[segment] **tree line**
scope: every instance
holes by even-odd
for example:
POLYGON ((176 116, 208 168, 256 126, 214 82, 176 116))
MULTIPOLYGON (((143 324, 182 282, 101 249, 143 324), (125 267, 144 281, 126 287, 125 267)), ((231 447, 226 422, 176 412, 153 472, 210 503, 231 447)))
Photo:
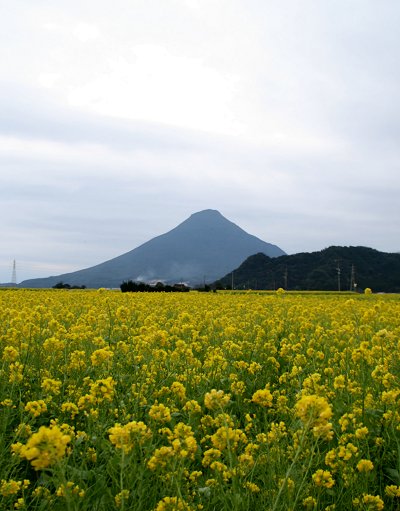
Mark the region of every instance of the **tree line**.
POLYGON ((154 286, 143 282, 135 282, 131 280, 121 282, 120 288, 122 292, 187 292, 191 289, 189 287, 182 283, 170 285, 165 284, 161 282, 157 282, 154 286))

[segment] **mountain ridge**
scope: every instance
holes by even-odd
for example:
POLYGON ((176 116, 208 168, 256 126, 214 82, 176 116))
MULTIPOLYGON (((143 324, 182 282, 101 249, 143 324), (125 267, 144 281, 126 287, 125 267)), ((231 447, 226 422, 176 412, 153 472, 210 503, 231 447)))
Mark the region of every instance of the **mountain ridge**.
POLYGON ((44 278, 24 280, 18 287, 51 287, 61 281, 69 284, 90 287, 117 287, 125 280, 141 281, 185 282, 191 285, 201 284, 206 278, 210 283, 234 267, 238 266, 246 257, 256 252, 262 252, 273 257, 285 254, 283 250, 248 233, 225 217, 217 210, 207 209, 195 213, 166 233, 157 236, 121 255, 91 267, 68 273, 44 278))

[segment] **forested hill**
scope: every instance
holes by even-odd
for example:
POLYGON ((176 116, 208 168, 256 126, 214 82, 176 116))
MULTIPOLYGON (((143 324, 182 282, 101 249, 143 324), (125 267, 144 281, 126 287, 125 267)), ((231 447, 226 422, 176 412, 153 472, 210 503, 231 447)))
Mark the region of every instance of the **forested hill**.
POLYGON ((301 253, 271 258, 262 253, 258 253, 247 258, 237 269, 230 273, 220 280, 216 285, 231 289, 232 281, 235 289, 276 289, 280 287, 290 290, 339 290, 361 290, 369 287, 375 292, 400 292, 400 253, 386 253, 365 247, 348 247, 332 246, 321 251, 309 253, 301 253))

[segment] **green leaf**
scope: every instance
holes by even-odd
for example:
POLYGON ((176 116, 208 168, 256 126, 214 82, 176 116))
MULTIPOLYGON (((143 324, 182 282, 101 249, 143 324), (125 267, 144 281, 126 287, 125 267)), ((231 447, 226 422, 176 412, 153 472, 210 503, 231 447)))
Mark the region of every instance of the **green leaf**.
POLYGON ((398 470, 391 468, 384 468, 383 470, 384 472, 388 477, 393 482, 397 485, 400 485, 400 475, 398 470))

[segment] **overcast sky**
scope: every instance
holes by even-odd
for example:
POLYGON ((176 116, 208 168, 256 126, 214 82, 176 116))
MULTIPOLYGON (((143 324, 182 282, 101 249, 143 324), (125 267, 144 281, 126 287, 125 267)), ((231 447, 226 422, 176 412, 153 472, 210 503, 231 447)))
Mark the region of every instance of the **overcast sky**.
POLYGON ((252 234, 290 253, 316 251, 331 245, 365 245, 387 252, 400 251, 400 4, 399 0, 62 0, 14 0, 0 3, 0 282, 11 281, 13 259, 17 261, 17 280, 58 274, 88 267, 127 252, 155 236, 168 231, 197 211, 211 207, 252 234))

